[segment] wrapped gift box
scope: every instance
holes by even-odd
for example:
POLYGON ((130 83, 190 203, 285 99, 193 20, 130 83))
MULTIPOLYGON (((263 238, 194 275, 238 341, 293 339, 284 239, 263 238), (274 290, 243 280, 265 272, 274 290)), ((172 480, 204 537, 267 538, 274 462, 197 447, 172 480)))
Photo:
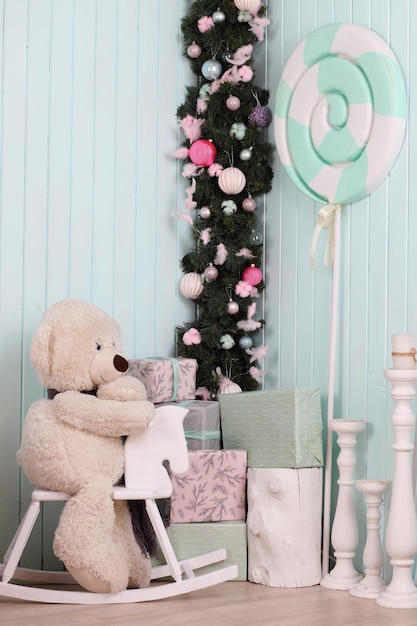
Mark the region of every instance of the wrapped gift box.
POLYGON ((323 451, 321 407, 319 387, 301 387, 276 390, 254 391, 219 395, 223 448, 236 448, 248 450, 248 467, 270 468, 289 467, 287 468, 318 467, 323 466, 323 451))
POLYGON ((163 403, 169 401, 182 401, 195 399, 197 363, 197 360, 179 357, 178 359, 170 358, 130 359, 127 374, 136 377, 144 383, 146 389, 148 400, 154 403, 163 403))
MULTIPOLYGON (((189 450, 217 450, 221 449, 220 410, 220 406, 218 401, 204 401, 196 400, 194 401, 186 401, 179 404, 188 410, 188 412, 184 419, 183 424, 189 450)), ((173 404, 178 405, 178 403, 161 403, 165 405, 173 404)))
MULTIPOLYGON (((186 524, 174 524, 166 529, 178 561, 224 548, 228 551, 226 560, 219 563, 211 564, 196 570, 196 575, 204 574, 215 570, 222 566, 227 566, 235 564, 238 566, 238 577, 233 580, 247 581, 247 530, 245 521, 226 521, 217 522, 186 524)), ((166 563, 160 549, 154 560, 154 564, 161 564, 166 563)))
POLYGON ((170 523, 209 522, 243 520, 246 516, 246 463, 247 455, 245 450, 202 450, 189 452, 189 470, 182 475, 169 471, 173 485, 173 492, 171 496, 170 523))

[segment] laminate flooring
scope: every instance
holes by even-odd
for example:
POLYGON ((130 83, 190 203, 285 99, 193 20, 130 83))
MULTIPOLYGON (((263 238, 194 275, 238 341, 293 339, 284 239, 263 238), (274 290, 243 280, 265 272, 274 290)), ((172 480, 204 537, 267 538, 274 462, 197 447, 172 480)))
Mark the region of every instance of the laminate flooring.
POLYGON ((374 600, 354 598, 345 591, 333 591, 317 586, 293 589, 273 588, 248 582, 235 582, 231 581, 173 598, 136 604, 92 605, 60 605, 29 603, 0 597, 0 624, 10 626, 186 626, 271 626, 275 625, 290 626, 304 625, 310 626, 417 626, 417 609, 388 609, 377 606, 374 600))

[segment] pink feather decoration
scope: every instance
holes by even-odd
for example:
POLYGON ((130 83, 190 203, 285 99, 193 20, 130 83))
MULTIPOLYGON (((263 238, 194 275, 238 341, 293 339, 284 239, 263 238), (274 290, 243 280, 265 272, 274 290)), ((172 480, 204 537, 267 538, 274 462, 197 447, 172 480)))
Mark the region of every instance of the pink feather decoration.
POLYGON ((204 33, 208 30, 214 26, 214 22, 211 16, 202 16, 198 21, 197 25, 200 33, 204 33))
POLYGON ((249 297, 251 294, 252 289, 252 285, 242 280, 243 281, 239 281, 235 287, 235 294, 243 298, 249 297))
MULTIPOLYGON (((217 80, 213 80, 213 81, 210 88, 210 95, 214 94, 215 93, 219 90, 220 86, 224 81, 219 79, 215 79, 217 80)), ((223 76, 224 76, 223 74, 222 78, 223 80, 223 76)))
POLYGON ((207 108, 208 98, 206 97, 200 96, 197 100, 196 107, 197 113, 200 114, 205 112, 207 108))
POLYGON ((257 368, 253 366, 249 368, 249 373, 257 382, 261 382, 262 378, 265 374, 265 371, 260 370, 257 368))
POLYGON ((197 345, 201 343, 201 336, 199 331, 195 328, 190 329, 184 333, 183 338, 183 343, 188 346, 195 345, 197 345))
POLYGON ((204 170, 204 168, 200 168, 196 165, 192 163, 189 163, 184 166, 182 173, 183 178, 191 178, 195 176, 199 176, 204 170))
POLYGON ((270 20, 267 18, 263 18, 256 16, 249 23, 250 29, 258 39, 260 41, 264 41, 264 35, 266 27, 270 24, 270 20))
POLYGON ((223 167, 221 164, 214 162, 216 163, 214 163, 208 167, 208 173, 211 177, 216 176, 218 177, 220 173, 223 169, 223 167))
POLYGON ((250 82, 253 77, 253 72, 252 68, 246 65, 243 65, 243 66, 239 68, 239 73, 238 71, 239 79, 239 80, 246 83, 246 82, 250 82))
POLYGON ((191 184, 186 190, 186 199, 185 208, 186 210, 190 210, 194 209, 197 205, 197 204, 193 199, 193 195, 196 189, 196 182, 195 178, 193 178, 191 184))
POLYGON ((205 387, 198 387, 195 392, 196 397, 201 397, 202 400, 207 401, 211 400, 212 396, 211 392, 205 387))
POLYGON ((250 363, 254 363, 252 362, 257 361, 260 363, 262 363, 268 349, 268 346, 257 346, 259 347, 254 347, 246 349, 245 352, 249 355, 251 356, 250 361, 250 363))
POLYGON ((237 253, 236 251, 235 256, 239 257, 243 257, 247 259, 253 259, 254 257, 253 253, 247 248, 241 248, 237 253))
POLYGON ((179 121, 179 125, 183 130, 186 136, 190 141, 192 143, 201 137, 201 126, 204 122, 204 119, 200 119, 196 118, 189 114, 179 121))
POLYGON ((223 265, 225 262, 227 258, 228 254, 228 252, 224 244, 220 243, 217 247, 217 252, 214 261, 213 261, 215 265, 223 265))
POLYGON ((206 245, 211 241, 211 228, 207 228, 202 231, 200 231, 200 238, 205 246, 206 245))
POLYGON ((229 59, 228 62, 234 65, 238 66, 243 64, 247 62, 251 57, 253 47, 250 43, 237 49, 233 56, 233 59, 229 59))
POLYGON ((252 319, 256 311, 256 303, 252 303, 248 306, 247 315, 247 320, 241 320, 237 322, 237 327, 242 330, 249 332, 254 331, 260 328, 261 324, 260 322, 257 322, 252 319))
POLYGON ((178 219, 186 221, 191 225, 195 224, 192 218, 188 213, 180 212, 174 212, 169 215, 176 217, 178 219))
POLYGON ((176 158, 182 159, 186 159, 188 157, 189 149, 186 147, 181 147, 172 152, 172 156, 176 158))

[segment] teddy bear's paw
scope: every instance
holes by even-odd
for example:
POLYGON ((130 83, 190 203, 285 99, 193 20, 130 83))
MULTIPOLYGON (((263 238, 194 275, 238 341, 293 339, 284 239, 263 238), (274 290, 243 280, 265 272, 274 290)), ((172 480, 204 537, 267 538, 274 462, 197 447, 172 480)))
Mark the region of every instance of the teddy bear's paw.
POLYGON ((69 572, 78 584, 86 590, 90 592, 97 593, 103 593, 107 594, 110 593, 111 587, 110 582, 102 580, 94 575, 92 573, 89 569, 85 568, 77 568, 70 566, 72 565, 67 564, 66 567, 69 572))
POLYGON ((101 399, 123 401, 140 401, 148 399, 145 387, 141 381, 129 375, 124 375, 110 382, 100 385, 97 391, 97 397, 101 399))
POLYGON ((149 558, 143 557, 134 563, 131 567, 129 579, 129 584, 128 582, 130 588, 141 588, 148 587, 150 583, 151 575, 151 561, 149 558))
POLYGON ((97 593, 117 593, 127 588, 129 579, 129 569, 125 560, 121 558, 120 554, 114 544, 107 543, 90 550, 82 556, 83 564, 78 567, 66 561, 64 563, 67 569, 78 583, 84 588, 89 591, 97 593))

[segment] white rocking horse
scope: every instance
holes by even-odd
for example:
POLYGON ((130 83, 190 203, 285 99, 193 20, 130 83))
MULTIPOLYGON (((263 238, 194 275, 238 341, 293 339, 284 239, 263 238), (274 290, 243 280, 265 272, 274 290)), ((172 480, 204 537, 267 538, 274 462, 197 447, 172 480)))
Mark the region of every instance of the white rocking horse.
POLYGON ((238 573, 236 564, 196 576, 194 570, 227 559, 226 549, 221 549, 182 561, 178 561, 170 541, 155 500, 169 497, 172 493, 172 484, 163 462, 168 460, 174 473, 184 473, 188 467, 188 452, 183 427, 183 420, 188 411, 182 407, 164 406, 156 409, 155 416, 148 428, 128 437, 125 443, 125 486, 114 486, 112 494, 113 500, 145 500, 147 511, 167 564, 152 568, 151 580, 172 577, 174 581, 151 584, 148 588, 130 589, 114 594, 94 593, 82 590, 49 589, 35 584, 76 584, 69 572, 51 572, 19 568, 18 564, 31 532, 44 502, 68 500, 69 496, 61 492, 34 489, 31 502, 6 553, 0 568, 0 596, 44 603, 95 604, 131 603, 165 598, 194 591, 236 578, 238 573), (32 585, 16 584, 13 580, 25 581, 32 585))

